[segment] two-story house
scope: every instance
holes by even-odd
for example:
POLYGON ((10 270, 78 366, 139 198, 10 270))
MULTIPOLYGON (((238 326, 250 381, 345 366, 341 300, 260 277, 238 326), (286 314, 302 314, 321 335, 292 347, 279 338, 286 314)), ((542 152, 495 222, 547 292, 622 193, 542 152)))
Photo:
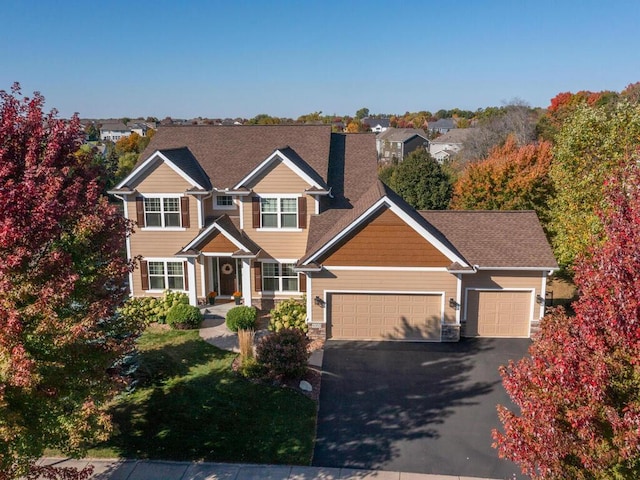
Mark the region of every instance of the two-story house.
POLYGON ((128 256, 140 258, 140 268, 130 275, 131 293, 136 296, 160 296, 166 288, 187 292, 192 305, 204 302, 210 290, 230 299, 235 290, 242 292, 243 303, 269 309, 278 300, 306 295, 308 322, 312 336, 349 339, 456 340, 462 334, 493 336, 527 336, 544 311, 546 276, 557 267, 534 212, 417 212, 376 179, 377 163, 374 134, 333 134, 329 125, 296 125, 292 126, 161 126, 131 173, 111 193, 123 201, 125 215, 137 223, 136 231, 126 242, 128 256))
POLYGON ((407 155, 419 148, 423 148, 428 151, 429 147, 429 141, 424 131, 419 129, 407 128, 387 128, 386 130, 378 134, 376 138, 376 146, 378 154, 378 158, 380 162, 402 161, 407 155))

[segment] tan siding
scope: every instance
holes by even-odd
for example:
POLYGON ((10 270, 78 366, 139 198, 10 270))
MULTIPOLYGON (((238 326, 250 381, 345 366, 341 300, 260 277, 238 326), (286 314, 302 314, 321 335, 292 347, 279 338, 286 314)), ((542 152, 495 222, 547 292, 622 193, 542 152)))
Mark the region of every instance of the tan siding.
POLYGON ((301 194, 312 185, 304 180, 288 167, 281 162, 275 162, 249 185, 255 192, 262 193, 271 193, 275 194, 284 193, 294 193, 301 194))
POLYGON ((369 221, 349 238, 333 248, 329 254, 323 258, 319 259, 320 263, 328 265, 347 266, 410 266, 445 267, 451 264, 450 260, 389 209, 385 209, 369 221))
MULTIPOLYGON (((195 198, 190 197, 189 206, 189 210, 191 221, 191 227, 181 231, 159 230, 145 230, 136 226, 135 230, 130 239, 131 253, 132 257, 140 256, 145 257, 171 258, 177 252, 193 240, 199 231, 197 217, 198 213, 197 208, 197 202, 195 198)), ((133 273, 133 287, 134 295, 141 295, 140 286, 140 274, 138 269, 133 273)), ((128 216, 135 221, 136 215, 136 205, 135 198, 131 197, 127 204, 128 216)), ((196 281, 198 285, 197 295, 200 296, 200 273, 196 267, 196 281)), ((173 193, 169 191, 165 193, 173 193)))
POLYGON ((181 193, 192 187, 186 180, 179 175, 170 167, 163 162, 159 162, 158 164, 148 170, 142 180, 132 186, 141 193, 181 193))
POLYGON ((232 253, 239 249, 235 245, 222 234, 218 232, 210 241, 201 248, 201 252, 230 252, 232 253))
MULTIPOLYGON (((345 290, 350 291, 395 292, 445 292, 445 323, 455 323, 455 317, 456 311, 448 305, 448 298, 456 298, 456 277, 446 272, 389 271, 376 271, 372 270, 358 271, 334 271, 328 272, 321 272, 317 274, 312 274, 312 291, 307 294, 314 298, 317 296, 325 300, 325 291, 345 290)), ((312 312, 313 322, 322 322, 325 318, 325 309, 313 303, 312 312)))
MULTIPOLYGON (((267 254, 276 259, 280 258, 299 259, 305 253, 308 233, 308 228, 300 231, 262 231, 252 228, 252 197, 243 197, 243 222, 244 230, 250 238, 260 246, 267 254)), ((307 208, 308 216, 315 211, 315 203, 312 197, 307 196, 307 208)))

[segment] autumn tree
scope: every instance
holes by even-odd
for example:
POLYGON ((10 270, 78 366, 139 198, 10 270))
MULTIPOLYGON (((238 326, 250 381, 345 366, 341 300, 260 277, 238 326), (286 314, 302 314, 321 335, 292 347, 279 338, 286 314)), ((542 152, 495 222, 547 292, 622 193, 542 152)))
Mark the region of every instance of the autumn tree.
POLYGON ((394 172, 379 172, 389 179, 389 186, 406 201, 415 208, 420 210, 427 209, 439 210, 446 209, 451 199, 452 188, 450 179, 438 162, 434 159, 423 149, 417 149, 401 161, 394 172))
POLYGON ((132 267, 121 254, 123 240, 130 230, 126 222, 101 194, 100 171, 91 157, 79 150, 82 134, 77 116, 66 122, 56 118, 55 113, 43 114, 44 97, 37 93, 31 98, 22 97, 17 83, 10 92, 0 91, 0 260, 0 430, 0 478, 16 478, 30 469, 39 473, 33 462, 49 447, 58 449, 68 455, 81 455, 90 443, 106 439, 112 427, 104 406, 121 384, 111 368, 119 357, 132 348, 139 324, 115 314, 115 310, 127 295, 125 280, 132 267))
POLYGON ((601 222, 595 213, 603 202, 603 184, 606 179, 631 163, 637 162, 640 157, 640 106, 621 101, 613 109, 606 106, 595 107, 581 106, 566 120, 557 138, 550 174, 556 194, 550 203, 550 219, 549 228, 556 257, 562 267, 570 267, 577 255, 586 252, 593 240, 593 235, 601 231, 601 222))
POLYGON ((451 208, 461 210, 465 209, 502 210, 535 210, 540 218, 545 219, 547 215, 547 203, 553 191, 549 174, 552 158, 552 146, 548 141, 520 146, 514 136, 509 136, 505 145, 493 147, 486 160, 467 164, 465 169, 454 185, 451 208))
POLYGON ((504 386, 520 412, 514 412, 499 406, 499 416, 504 428, 504 432, 494 431, 493 436, 500 455, 520 464, 523 471, 536 479, 630 479, 640 477, 640 296, 640 168, 634 164, 619 172, 621 178, 609 183, 606 206, 599 215, 606 240, 603 244, 593 247, 576 267, 575 281, 581 293, 579 300, 573 304, 576 317, 570 317, 562 310, 554 310, 541 322, 541 329, 530 348, 530 356, 501 369, 504 386))

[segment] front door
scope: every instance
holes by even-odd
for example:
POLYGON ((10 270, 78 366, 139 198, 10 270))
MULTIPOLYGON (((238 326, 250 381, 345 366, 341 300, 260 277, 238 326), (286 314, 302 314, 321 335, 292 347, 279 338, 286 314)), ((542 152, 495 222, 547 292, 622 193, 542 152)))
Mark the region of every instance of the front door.
POLYGON ((236 289, 236 263, 234 259, 226 258, 220 258, 219 261, 220 287, 220 295, 231 296, 236 289))

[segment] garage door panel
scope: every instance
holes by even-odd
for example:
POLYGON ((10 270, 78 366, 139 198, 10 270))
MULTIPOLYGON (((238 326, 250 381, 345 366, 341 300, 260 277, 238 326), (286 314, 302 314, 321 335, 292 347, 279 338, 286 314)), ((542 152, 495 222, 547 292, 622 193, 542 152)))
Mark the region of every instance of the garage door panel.
POLYGON ((530 291, 478 291, 470 290, 467 296, 467 336, 503 337, 528 337, 531 315, 531 308, 532 296, 530 291))
POLYGON ((442 299, 441 295, 356 294, 355 294, 329 294, 329 301, 329 337, 336 339, 377 340, 440 340, 441 307, 442 299))

